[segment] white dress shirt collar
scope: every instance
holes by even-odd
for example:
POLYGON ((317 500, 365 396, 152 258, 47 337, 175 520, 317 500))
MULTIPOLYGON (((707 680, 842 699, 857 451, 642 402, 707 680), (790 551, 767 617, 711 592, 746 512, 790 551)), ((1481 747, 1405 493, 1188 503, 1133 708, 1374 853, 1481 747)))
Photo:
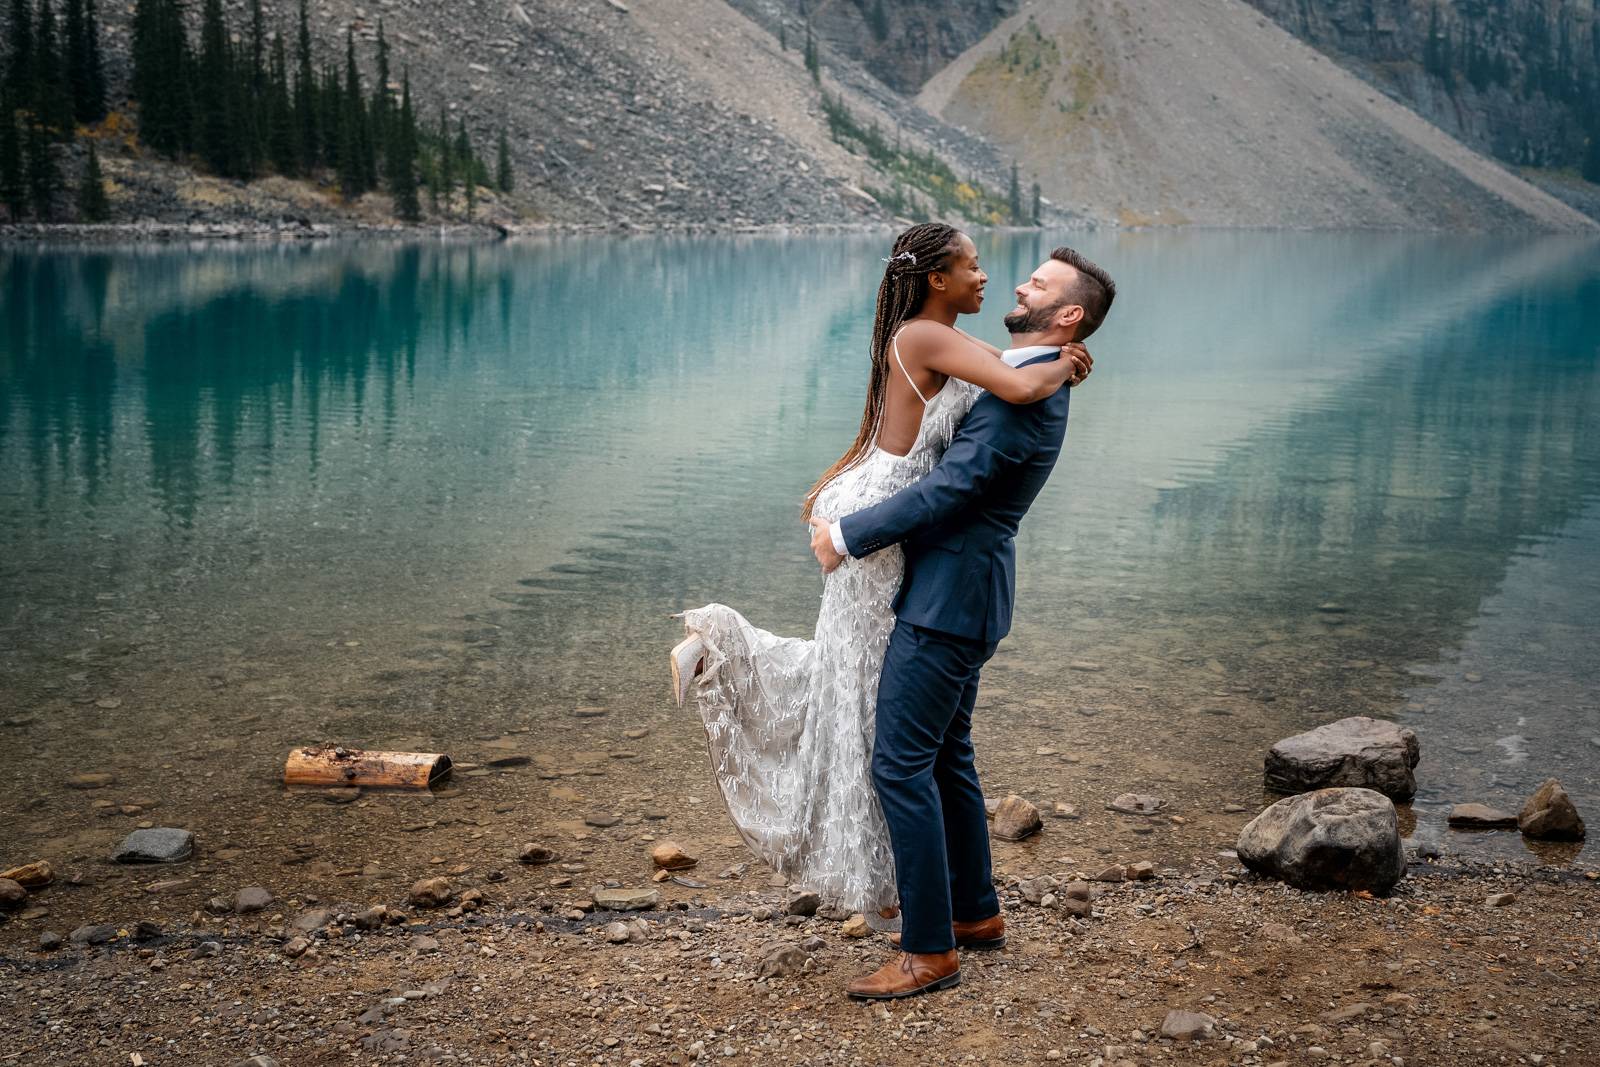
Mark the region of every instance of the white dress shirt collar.
POLYGON ((1042 355, 1060 352, 1060 346, 1037 345, 1011 349, 1003 351, 1000 358, 1010 366, 1015 367, 1029 360, 1042 355))

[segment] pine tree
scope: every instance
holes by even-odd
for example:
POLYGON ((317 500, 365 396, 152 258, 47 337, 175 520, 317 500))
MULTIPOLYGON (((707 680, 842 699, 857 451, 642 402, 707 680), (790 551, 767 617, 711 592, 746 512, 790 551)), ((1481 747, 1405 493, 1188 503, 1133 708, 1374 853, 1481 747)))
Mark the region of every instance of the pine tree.
POLYGON ((439 115, 439 125, 437 133, 438 148, 437 179, 439 190, 447 204, 453 192, 455 172, 451 140, 445 110, 441 104, 439 115))
POLYGON ((367 116, 355 58, 352 29, 347 28, 346 66, 343 97, 340 118, 341 123, 339 172, 341 189, 347 199, 354 199, 369 190, 375 183, 375 163, 372 157, 370 132, 367 127, 367 116))
POLYGON ((393 149, 391 140, 395 132, 394 110, 389 88, 390 77, 389 52, 383 22, 380 16, 378 27, 375 67, 376 81, 369 110, 372 138, 377 152, 386 158, 393 149))
POLYGON ((887 38, 890 26, 884 0, 874 0, 873 5, 868 13, 868 21, 870 29, 877 40, 882 41, 887 38))
POLYGON ((464 115, 459 115, 458 120, 458 130, 452 154, 457 166, 466 181, 470 181, 476 174, 476 159, 465 123, 464 115))
POLYGON ((300 172, 301 154, 299 150, 297 119, 290 96, 284 38, 282 32, 274 36, 273 52, 268 75, 270 100, 268 111, 268 154, 277 172, 287 176, 295 176, 300 172))
POLYGON ((30 0, 11 0, 10 11, 11 46, 7 55, 7 84, 12 93, 13 102, 17 106, 26 106, 31 99, 34 81, 33 71, 34 49, 32 10, 30 0))
POLYGON ((812 76, 814 84, 820 85, 820 60, 815 40, 809 20, 806 25, 806 37, 804 49, 804 59, 805 67, 812 76))
POLYGON ((1042 225, 1042 200, 1040 184, 1036 181, 1032 185, 1031 225, 1036 226, 1042 225))
POLYGON ((418 202, 416 169, 417 133, 409 86, 409 76, 407 71, 403 74, 401 106, 395 121, 391 146, 386 156, 387 182, 393 198, 395 213, 404 220, 414 222, 420 219, 420 206, 418 202))
POLYGON ((57 171, 49 136, 41 123, 29 121, 25 142, 25 176, 28 198, 36 218, 42 222, 49 222, 53 216, 52 206, 58 182, 57 171))
POLYGON ((1008 195, 1008 203, 1009 219, 1012 224, 1019 224, 1023 223, 1019 169, 1017 164, 1014 160, 1011 168, 1008 195))
POLYGON ((207 166, 215 174, 226 175, 233 173, 230 147, 231 127, 233 119, 230 106, 228 38, 223 18, 220 0, 203 0, 197 89, 198 117, 198 148, 207 166))
POLYGON ((310 172, 318 163, 320 151, 318 132, 318 111, 316 105, 316 83, 313 71, 312 53, 307 14, 306 0, 298 0, 298 33, 296 51, 296 75, 293 100, 294 124, 296 128, 300 158, 300 170, 310 172))
POLYGON ((1600 183, 1600 118, 1592 121, 1586 154, 1584 158, 1581 170, 1582 175, 1587 181, 1600 183))
POLYGON ((106 116, 106 84, 100 44, 100 35, 96 0, 85 0, 85 48, 83 60, 87 85, 86 96, 90 110, 88 116, 84 121, 97 122, 106 116))
POLYGON ((110 211, 105 191, 95 143, 91 140, 89 144, 88 157, 78 195, 78 211, 80 220, 87 222, 103 222, 109 217, 110 211))
POLYGON ((787 52, 787 31, 785 22, 780 22, 779 35, 780 51, 787 52))
POLYGON ((0 82, 0 202, 5 204, 13 221, 20 219, 27 207, 27 189, 24 179, 21 136, 18 131, 15 117, 14 96, 9 83, 0 82))
POLYGON ((505 130, 503 126, 499 133, 498 142, 496 188, 503 194, 510 194, 513 190, 514 180, 511 165, 508 142, 505 130))
POLYGON ((66 139, 74 133, 72 98, 67 84, 64 49, 59 37, 51 0, 39 0, 33 43, 34 98, 33 109, 35 118, 58 137, 66 139))

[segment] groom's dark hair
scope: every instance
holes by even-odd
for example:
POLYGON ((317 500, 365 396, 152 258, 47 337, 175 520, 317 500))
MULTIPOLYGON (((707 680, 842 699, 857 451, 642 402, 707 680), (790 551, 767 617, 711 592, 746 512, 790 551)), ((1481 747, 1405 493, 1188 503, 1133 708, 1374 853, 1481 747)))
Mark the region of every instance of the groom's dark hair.
POLYGON ((1115 283, 1105 270, 1069 246, 1060 246, 1051 251, 1051 258, 1073 267, 1077 273, 1076 281, 1063 304, 1077 304, 1085 310, 1075 337, 1078 342, 1086 339, 1098 329, 1113 303, 1116 293, 1115 283))

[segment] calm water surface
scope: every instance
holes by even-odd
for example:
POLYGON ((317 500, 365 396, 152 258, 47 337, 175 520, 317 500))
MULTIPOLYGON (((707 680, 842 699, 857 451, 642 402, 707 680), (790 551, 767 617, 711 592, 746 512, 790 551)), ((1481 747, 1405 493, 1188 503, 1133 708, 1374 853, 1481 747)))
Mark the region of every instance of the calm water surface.
MULTIPOLYGON (((0 738, 18 755, 0 788, 0 809, 21 811, 0 858, 54 851, 91 858, 132 823, 105 812, 127 802, 224 833, 317 838, 330 808, 285 805, 276 781, 287 746, 326 739, 384 747, 428 746, 470 761, 523 750, 534 765, 461 786, 563 828, 553 780, 590 771, 588 804, 700 810, 702 832, 721 833, 697 724, 670 706, 662 668, 677 608, 720 598, 778 632, 809 632, 821 588, 796 511, 800 494, 849 441, 859 416, 881 239, 809 238, 574 240, 483 246, 178 247, 101 251, 0 251, 0 738), (120 779, 99 801, 59 788, 67 774, 106 768, 120 779)), ((1144 849, 1166 860, 1227 846, 1243 817, 1220 815, 1224 802, 1260 805, 1260 758, 1272 740, 1347 714, 1376 714, 1414 725, 1422 739, 1421 791, 1405 828, 1454 852, 1570 862, 1576 846, 1529 851, 1516 833, 1468 836, 1444 830, 1447 804, 1472 799, 1514 809, 1543 777, 1558 775, 1594 824, 1600 806, 1600 247, 1570 240, 1199 233, 1077 235, 1077 244, 1116 275, 1123 295, 1093 346, 1097 372, 1075 397, 1065 457, 1021 533, 1018 627, 988 672, 978 741, 988 788, 1077 804, 1083 820, 1051 824, 1074 855, 1144 849), (1163 793, 1186 823, 1115 821, 1102 802, 1127 789, 1163 793)), ((1054 244, 1031 235, 979 239, 995 296, 970 328, 999 342, 1005 292, 1054 244)))

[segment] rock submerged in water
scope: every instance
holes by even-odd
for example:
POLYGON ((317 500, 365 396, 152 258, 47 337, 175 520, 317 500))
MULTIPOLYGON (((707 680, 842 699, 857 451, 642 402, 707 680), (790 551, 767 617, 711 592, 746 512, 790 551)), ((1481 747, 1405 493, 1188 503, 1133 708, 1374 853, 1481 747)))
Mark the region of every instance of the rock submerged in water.
POLYGON ((189 859, 193 853, 195 839, 193 833, 187 830, 172 828, 148 828, 135 830, 124 838, 111 857, 114 862, 126 864, 145 863, 174 863, 189 859))
POLYGON ((1518 816, 1517 823, 1522 833, 1531 838, 1557 840, 1583 840, 1586 835, 1586 827, 1575 806, 1558 780, 1553 778, 1546 780, 1525 803, 1518 816))
POLYGON ((1380 792, 1363 788, 1329 788, 1285 798, 1264 810, 1241 831, 1235 851, 1247 868, 1303 889, 1321 890, 1334 889, 1387 892, 1403 877, 1406 867, 1394 804, 1380 792))
POLYGON ((1363 716, 1353 716, 1283 740, 1273 745, 1265 759, 1265 781, 1268 788, 1280 793, 1295 794, 1335 787, 1371 788, 1392 800, 1410 800, 1417 792, 1413 771, 1420 759, 1420 747, 1415 732, 1391 722, 1363 716))
POLYGON ((1020 841, 1040 831, 1043 825, 1038 808, 1020 796, 1012 793, 1001 800, 994 811, 992 830, 993 836, 1007 841, 1020 841))
POLYGON ((1465 829, 1480 829, 1513 828, 1518 825, 1518 819, 1516 815, 1476 803, 1453 805, 1448 816, 1448 825, 1454 828, 1465 829))

